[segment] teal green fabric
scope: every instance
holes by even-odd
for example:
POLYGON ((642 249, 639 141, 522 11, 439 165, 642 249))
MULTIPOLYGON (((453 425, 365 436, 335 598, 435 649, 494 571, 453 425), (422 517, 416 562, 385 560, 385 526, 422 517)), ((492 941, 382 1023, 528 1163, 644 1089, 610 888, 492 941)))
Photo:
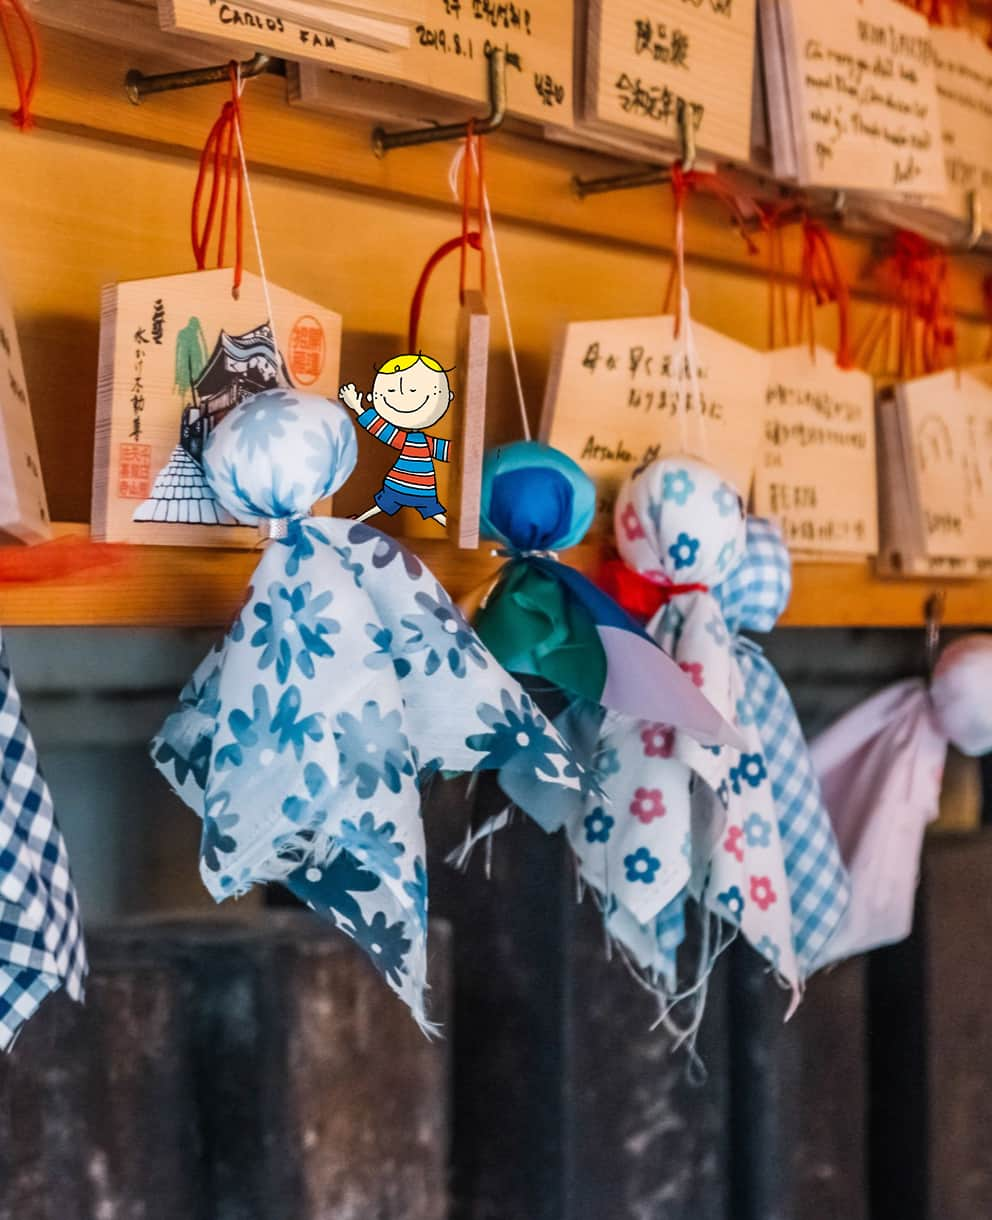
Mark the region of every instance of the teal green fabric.
POLYGON ((511 673, 537 676, 560 688, 597 702, 602 693, 606 677, 606 659, 596 626, 583 606, 575 602, 561 582, 525 559, 509 561, 486 606, 477 613, 474 625, 482 641, 511 673))

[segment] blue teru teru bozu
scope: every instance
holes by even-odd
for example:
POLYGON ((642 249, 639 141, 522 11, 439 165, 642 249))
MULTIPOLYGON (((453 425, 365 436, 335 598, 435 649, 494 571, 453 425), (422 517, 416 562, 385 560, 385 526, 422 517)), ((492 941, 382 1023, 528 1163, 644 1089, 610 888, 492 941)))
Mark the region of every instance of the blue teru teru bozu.
POLYGON ((259 883, 280 882, 360 944, 424 1029, 431 1028, 424 1006, 428 897, 420 787, 431 774, 496 770, 507 797, 533 816, 552 818, 563 794, 579 792, 586 768, 516 680, 496 660, 425 565, 398 542, 361 522, 311 516, 312 506, 340 488, 356 464, 354 427, 343 408, 316 396, 275 389, 244 400, 214 430, 203 452, 206 479, 220 502, 240 523, 264 526, 271 536, 232 628, 198 667, 152 746, 155 763, 203 822, 199 867, 207 889, 219 902, 259 883))
POLYGON ((490 450, 483 463, 480 527, 482 535, 500 542, 507 561, 473 618, 481 638, 509 672, 529 678, 536 689, 556 689, 567 698, 580 698, 628 716, 674 724, 706 745, 737 742, 738 734, 677 665, 624 609, 580 572, 560 560, 559 553, 582 542, 595 517, 596 491, 591 479, 570 457, 540 442, 522 441, 490 450))

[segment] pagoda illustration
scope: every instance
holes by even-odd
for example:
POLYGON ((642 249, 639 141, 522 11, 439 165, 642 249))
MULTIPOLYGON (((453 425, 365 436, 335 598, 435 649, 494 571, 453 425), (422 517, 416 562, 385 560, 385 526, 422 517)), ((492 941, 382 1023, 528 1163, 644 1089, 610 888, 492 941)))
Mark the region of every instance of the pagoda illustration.
POLYGON ((254 393, 276 387, 293 388, 284 361, 276 346, 272 329, 267 322, 235 337, 221 330, 209 358, 200 321, 193 317, 177 335, 175 389, 184 404, 181 416, 179 441, 166 464, 157 474, 149 497, 134 510, 133 521, 233 526, 238 524, 216 501, 205 480, 201 463, 205 443, 213 428, 241 401, 254 393))

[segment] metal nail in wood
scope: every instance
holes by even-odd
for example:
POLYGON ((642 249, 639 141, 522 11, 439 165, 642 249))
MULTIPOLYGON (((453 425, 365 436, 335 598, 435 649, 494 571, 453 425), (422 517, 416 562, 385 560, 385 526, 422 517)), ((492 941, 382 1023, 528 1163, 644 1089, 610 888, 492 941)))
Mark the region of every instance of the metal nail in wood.
POLYGON ((981 198, 978 189, 972 189, 968 191, 967 198, 969 217, 969 236, 966 247, 969 252, 975 250, 981 242, 984 229, 981 198))
MULTIPOLYGON (((137 105, 148 95, 230 81, 231 62, 220 65, 159 74, 147 75, 136 69, 129 70, 125 78, 125 90, 130 101, 137 105)), ((258 52, 249 59, 238 64, 240 79, 246 79, 267 73, 285 74, 285 62, 269 54, 258 52)))
MULTIPOLYGON (((391 149, 462 139, 468 134, 469 124, 465 121, 389 133, 379 126, 372 132, 372 146, 376 156, 381 157, 391 149)), ((503 48, 494 48, 489 55, 488 72, 489 114, 473 122, 472 129, 476 135, 489 134, 501 126, 505 118, 507 102, 506 67, 506 56, 503 48)))
POLYGON ((932 679, 939 651, 941 630, 946 602, 946 595, 944 591, 937 591, 930 595, 926 600, 924 608, 925 624, 925 653, 927 677, 932 679))
MULTIPOLYGON (((583 199, 590 195, 664 184, 671 182, 671 169, 667 167, 657 167, 596 179, 572 178, 572 191, 577 198, 583 199)), ((681 166, 684 172, 690 172, 694 166, 696 158, 695 133, 688 104, 679 98, 676 113, 682 147, 681 166)))

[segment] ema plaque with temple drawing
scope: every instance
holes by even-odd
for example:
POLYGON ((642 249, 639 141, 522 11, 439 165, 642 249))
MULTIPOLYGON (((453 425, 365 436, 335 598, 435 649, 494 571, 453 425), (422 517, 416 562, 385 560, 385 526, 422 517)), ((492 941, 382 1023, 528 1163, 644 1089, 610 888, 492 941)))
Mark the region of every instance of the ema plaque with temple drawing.
POLYGON ((246 274, 237 300, 232 297, 230 270, 216 270, 117 284, 103 289, 92 517, 94 539, 166 545, 251 546, 257 542, 256 531, 237 524, 215 500, 201 468, 204 446, 213 428, 242 400, 262 390, 284 389, 289 410, 294 389, 335 397, 338 390, 341 316, 295 294, 270 285, 271 319, 261 280, 246 274))

